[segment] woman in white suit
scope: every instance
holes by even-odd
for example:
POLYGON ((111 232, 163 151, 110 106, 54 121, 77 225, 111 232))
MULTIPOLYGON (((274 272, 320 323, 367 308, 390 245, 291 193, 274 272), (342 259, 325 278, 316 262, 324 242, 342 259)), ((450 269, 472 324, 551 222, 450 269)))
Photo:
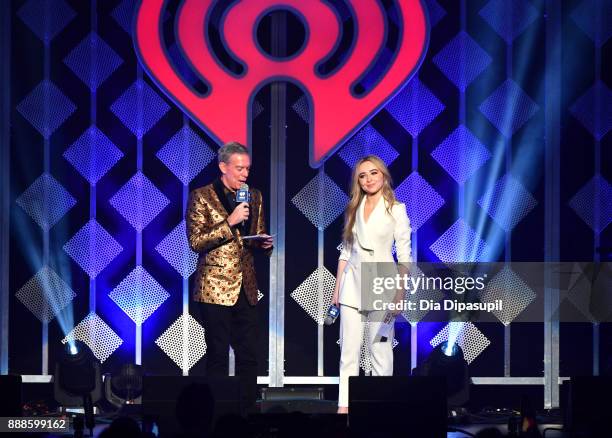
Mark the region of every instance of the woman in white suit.
MULTIPOLYGON (((351 198, 346 210, 343 237, 343 249, 339 258, 336 282, 332 303, 340 306, 340 342, 341 350, 338 413, 348 413, 348 377, 359 375, 359 356, 362 342, 368 342, 371 355, 372 374, 376 376, 389 376, 393 374, 393 360, 392 345, 393 335, 392 320, 387 342, 376 341, 377 336, 388 312, 372 309, 372 296, 362 296, 361 281, 362 263, 373 263, 364 265, 362 269, 370 269, 374 266, 388 267, 389 265, 374 265, 375 261, 393 263, 392 245, 395 240, 396 251, 401 273, 408 272, 407 265, 411 260, 410 234, 411 230, 405 205, 396 200, 391 184, 390 173, 382 160, 371 154, 358 161, 353 171, 351 187, 351 198), (366 319, 370 320, 368 339, 364 339, 364 324, 366 319)), ((393 295, 391 299, 397 302, 403 298, 403 291, 392 291, 393 295)), ((397 274, 396 265, 391 265, 397 274)), ((392 316, 396 316, 399 311, 394 311, 392 316)))

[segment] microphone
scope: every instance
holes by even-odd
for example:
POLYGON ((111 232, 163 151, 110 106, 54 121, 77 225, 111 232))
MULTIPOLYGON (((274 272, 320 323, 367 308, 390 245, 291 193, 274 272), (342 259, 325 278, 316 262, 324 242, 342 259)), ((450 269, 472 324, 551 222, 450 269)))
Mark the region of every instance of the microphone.
MULTIPOLYGON (((235 201, 237 204, 244 203, 242 202, 250 203, 250 197, 249 186, 245 183, 243 183, 236 193, 235 201)), ((246 230, 244 230, 245 226, 245 221, 242 221, 241 227, 242 227, 244 232, 246 232, 246 230)))
POLYGON ((236 193, 236 197, 235 199, 236 203, 250 202, 250 196, 249 187, 247 184, 243 183, 236 193))
POLYGON ((336 306, 332 304, 329 308, 326 315, 324 320, 324 324, 329 326, 333 324, 339 315, 340 309, 336 306))
POLYGON ((391 336, 394 325, 395 318, 391 312, 387 312, 385 315, 378 332, 375 338, 375 342, 387 342, 391 336))

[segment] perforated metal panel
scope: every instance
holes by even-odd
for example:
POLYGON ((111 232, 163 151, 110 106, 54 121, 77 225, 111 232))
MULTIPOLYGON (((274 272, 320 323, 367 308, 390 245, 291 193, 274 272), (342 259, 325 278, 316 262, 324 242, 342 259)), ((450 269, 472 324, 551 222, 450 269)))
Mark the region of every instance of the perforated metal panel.
POLYGON ((95 313, 90 313, 72 330, 60 341, 64 344, 73 340, 78 340, 85 343, 91 350, 96 358, 102 363, 118 348, 122 345, 123 341, 104 321, 102 318, 95 313))
POLYGON ((145 82, 142 80, 136 80, 111 106, 111 110, 121 121, 137 138, 141 138, 168 112, 170 108, 163 98, 145 82), (134 116, 137 110, 138 116, 134 116), (143 109, 138 112, 138 108, 143 109))
POLYGON ((73 236, 63 247, 66 252, 91 278, 95 278, 118 254, 122 252, 123 248, 95 219, 92 219, 73 236))
POLYGON ((142 266, 136 266, 108 296, 139 326, 156 311, 170 295, 142 266))
POLYGON ((570 108, 570 111, 597 140, 601 140, 612 128, 612 90, 602 81, 597 81, 594 85, 578 98, 570 108), (597 101, 599 101, 599 110, 596 114, 596 109, 598 105, 597 101))
POLYGON ((342 148, 339 153, 340 157, 351 169, 355 167, 357 161, 367 155, 375 154, 388 166, 400 155, 378 131, 368 124, 353 136, 342 148))
POLYGON ((492 313, 506 326, 515 319, 536 297, 536 293, 522 280, 520 276, 510 269, 506 266, 488 281, 484 290, 480 292, 481 302, 494 302, 499 299, 503 304, 502 310, 493 310, 492 313))
POLYGON ((582 220, 596 232, 599 233, 607 227, 612 221, 612 186, 602 175, 596 175, 579 190, 572 198, 569 202, 570 207, 575 211, 582 220), (597 216, 595 212, 599 213, 597 216))
POLYGON ((533 196, 527 191, 521 183, 510 174, 506 174, 495 183, 488 194, 487 192, 477 203, 506 231, 510 231, 533 209, 537 206, 537 202, 533 196))
POLYGON ((17 106, 18 111, 43 137, 48 138, 60 127, 77 108, 75 104, 50 80, 45 79, 38 84, 17 106))
POLYGON ((476 77, 486 69, 492 61, 492 59, 487 52, 483 49, 471 38, 467 32, 463 31, 457 34, 439 53, 434 56, 433 61, 449 80, 459 89, 463 92, 476 78, 476 77))
POLYGON ((187 370, 192 368, 205 354, 207 347, 205 339, 205 329, 190 315, 182 315, 158 338, 155 342, 164 352, 179 368, 183 369, 183 363, 184 353, 187 361, 185 365, 187 370), (184 345, 184 338, 188 342, 184 345))
POLYGON ((64 28, 76 15, 75 11, 63 0, 29 0, 18 10, 17 14, 27 26, 40 40, 48 42, 61 32, 64 28))
POLYGON ((122 58, 100 37, 96 33, 92 32, 77 45, 64 59, 64 63, 89 87, 91 91, 95 91, 123 62, 122 58))
POLYGON ((110 200, 110 204, 140 233, 171 201, 139 170, 110 200))
POLYGON ((480 15, 509 45, 519 35, 523 33, 527 28, 538 16, 538 12, 532 4, 526 0, 513 0, 510 8, 508 3, 504 0, 491 0, 480 10, 480 15))
POLYGON ((479 109, 485 116, 503 135, 509 138, 539 111, 539 107, 512 79, 507 79, 504 83, 499 86, 492 94, 484 100, 479 109))
POLYGON ((326 313, 331 303, 335 282, 335 276, 328 271, 325 267, 319 267, 311 274, 290 295, 307 313, 311 317, 320 325, 323 325, 326 313))
POLYGON ((70 162, 75 168, 90 184, 94 185, 123 157, 123 153, 119 150, 105 134, 94 125, 92 125, 81 135, 73 145, 68 148, 64 154, 64 158, 70 162))
POLYGON ((318 229, 323 230, 336 219, 339 215, 343 213, 348 201, 347 195, 339 188, 335 182, 324 173, 317 173, 317 175, 293 197, 291 201, 310 221, 318 229))
POLYGON ((472 363, 491 343, 473 323, 469 322, 463 323, 453 322, 448 324, 429 342, 433 348, 449 339, 449 331, 456 333, 456 343, 462 348, 464 357, 468 364, 472 363))
POLYGON ((48 266, 44 266, 16 293, 16 297, 42 322, 49 322, 56 317, 67 306, 68 306, 76 295, 69 285, 52 269, 48 266))
POLYGON ((307 100, 303 94, 299 99, 295 101, 291 107, 302 120, 307 123, 309 122, 309 110, 307 100))
POLYGON ((455 223, 440 236, 430 247, 430 248, 442 262, 465 262, 480 261, 482 256, 486 249, 487 245, 463 219, 458 219, 455 223))
POLYGON ((601 47, 612 35, 612 3, 608 1, 584 0, 573 10, 570 16, 579 28, 594 42, 597 47, 601 47), (593 26, 597 21, 597 14, 600 18, 600 26, 593 26))
POLYGON ((198 254, 190 249, 187 237, 186 227, 186 223, 183 219, 156 247, 156 251, 184 278, 188 278, 197 268, 198 254))
POLYGON ((136 0, 123 0, 112 11, 111 15, 124 31, 131 35, 131 28, 133 21, 132 19, 134 10, 136 4, 136 0))
POLYGON ((158 152, 156 155, 184 185, 188 185, 215 157, 215 153, 211 149, 189 126, 183 126, 158 152))
POLYGON ((421 132, 427 126, 444 110, 445 106, 426 86, 422 84, 418 77, 414 77, 410 81, 402 90, 385 108, 403 127, 407 131, 414 137, 418 136, 421 132))
POLYGON ((30 187, 17 198, 16 202, 43 230, 47 231, 51 228, 76 204, 76 200, 52 175, 45 173, 35 180, 30 187))
POLYGON ((417 230, 443 206, 445 201, 439 193, 416 171, 408 176, 396 189, 395 193, 399 201, 405 204, 411 227, 413 232, 417 230))
MULTIPOLYGON (((368 373, 372 373, 371 356, 371 352, 369 346, 367 342, 362 342, 360 349, 359 366, 364 372, 368 373)), ((364 321, 362 330, 363 330, 362 340, 369 339, 370 323, 369 318, 368 320, 364 321)), ((394 348, 400 343, 395 337, 392 341, 392 348, 394 348)), ((337 340, 337 343, 340 347, 340 340, 337 340)), ((355 333, 355 337, 360 334, 355 333)))
POLYGON ((458 184, 463 184, 491 158, 491 153, 470 130, 463 125, 460 125, 430 154, 453 178, 458 184))

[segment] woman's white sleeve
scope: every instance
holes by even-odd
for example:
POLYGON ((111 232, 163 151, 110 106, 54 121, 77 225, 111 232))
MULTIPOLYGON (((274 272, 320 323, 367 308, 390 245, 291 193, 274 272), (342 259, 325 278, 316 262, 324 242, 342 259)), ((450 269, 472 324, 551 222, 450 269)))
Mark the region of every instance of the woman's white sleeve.
POLYGON ((395 220, 394 237, 398 263, 403 264, 407 264, 412 262, 411 251, 411 228, 409 219, 407 215, 405 203, 398 203, 393 208, 393 215, 395 220))

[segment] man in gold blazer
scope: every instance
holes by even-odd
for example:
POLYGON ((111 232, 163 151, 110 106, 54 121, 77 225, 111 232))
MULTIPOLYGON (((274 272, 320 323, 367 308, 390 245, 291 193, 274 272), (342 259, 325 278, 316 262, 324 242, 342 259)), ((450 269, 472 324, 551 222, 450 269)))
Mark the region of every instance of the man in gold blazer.
POLYGON ((249 409, 254 406, 256 397, 257 361, 257 338, 258 326, 256 309, 258 290, 254 266, 254 251, 270 255, 273 243, 271 237, 265 234, 265 223, 261 192, 249 188, 250 202, 236 203, 236 193, 246 182, 250 169, 250 159, 247 149, 239 143, 233 142, 220 147, 218 154, 221 177, 209 185, 196 189, 190 194, 186 218, 188 238, 191 248, 199 254, 198 267, 195 276, 193 298, 204 325, 207 345, 207 375, 212 376, 228 376, 228 347, 233 346, 236 360, 236 374, 241 377, 244 409, 249 409), (243 240, 246 235, 261 235, 262 238, 243 240))

